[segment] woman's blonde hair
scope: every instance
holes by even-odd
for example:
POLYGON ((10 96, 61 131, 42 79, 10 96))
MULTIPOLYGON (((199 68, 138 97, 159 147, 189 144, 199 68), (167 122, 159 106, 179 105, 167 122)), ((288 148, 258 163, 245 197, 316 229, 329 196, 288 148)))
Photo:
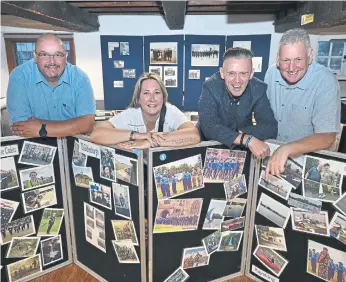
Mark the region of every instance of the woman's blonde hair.
POLYGON ((139 102, 140 94, 142 88, 142 84, 144 80, 152 79, 156 81, 160 86, 162 92, 163 98, 163 105, 164 103, 165 105, 168 100, 168 93, 166 87, 165 87, 163 82, 157 74, 153 73, 143 73, 139 78, 136 84, 131 103, 129 104, 128 108, 139 108, 140 106, 139 102))

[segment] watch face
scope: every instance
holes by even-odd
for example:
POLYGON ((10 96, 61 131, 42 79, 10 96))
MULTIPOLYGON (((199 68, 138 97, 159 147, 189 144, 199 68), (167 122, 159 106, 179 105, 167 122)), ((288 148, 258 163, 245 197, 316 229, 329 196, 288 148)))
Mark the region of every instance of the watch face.
POLYGON ((39 132, 40 137, 46 137, 47 133, 47 131, 45 127, 47 125, 43 124, 39 132))

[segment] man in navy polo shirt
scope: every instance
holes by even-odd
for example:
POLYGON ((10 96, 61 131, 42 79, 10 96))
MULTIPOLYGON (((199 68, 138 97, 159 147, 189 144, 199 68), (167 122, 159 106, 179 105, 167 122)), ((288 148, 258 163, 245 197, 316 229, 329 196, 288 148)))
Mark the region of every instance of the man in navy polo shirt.
POLYGON ((35 48, 34 59, 31 60, 19 66, 13 70, 10 76, 7 94, 7 106, 10 118, 12 124, 11 128, 14 134, 24 137, 60 137, 89 132, 93 129, 95 110, 95 102, 91 85, 87 76, 83 71, 67 62, 67 53, 64 44, 58 37, 53 34, 44 34, 38 38, 35 48))

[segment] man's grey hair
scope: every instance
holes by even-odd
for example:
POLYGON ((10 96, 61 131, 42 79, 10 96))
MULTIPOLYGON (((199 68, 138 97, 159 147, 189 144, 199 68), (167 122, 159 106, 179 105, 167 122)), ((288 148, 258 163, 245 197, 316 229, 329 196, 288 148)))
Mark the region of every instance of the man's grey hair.
POLYGON ((292 29, 285 32, 281 38, 279 45, 280 46, 279 51, 282 45, 298 43, 303 42, 305 45, 307 52, 308 50, 308 53, 311 48, 311 44, 309 35, 306 30, 298 28, 296 29, 292 29))
POLYGON ((223 62, 225 62, 228 58, 239 59, 247 59, 252 60, 253 56, 253 54, 251 50, 245 48, 237 47, 233 47, 235 48, 230 48, 226 50, 223 56, 223 62))

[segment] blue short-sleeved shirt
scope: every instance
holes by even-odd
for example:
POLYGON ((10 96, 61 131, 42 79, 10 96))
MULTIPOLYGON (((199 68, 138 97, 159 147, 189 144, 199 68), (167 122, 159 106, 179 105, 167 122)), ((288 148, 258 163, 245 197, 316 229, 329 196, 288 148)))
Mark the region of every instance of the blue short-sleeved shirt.
POLYGON ((7 94, 7 106, 11 122, 22 121, 26 120, 31 117, 35 117, 39 119, 60 121, 79 117, 85 115, 95 114, 96 108, 93 92, 88 76, 81 70, 77 67, 67 63, 64 71, 55 87, 52 87, 42 75, 33 59, 14 69, 10 76, 7 94))
POLYGON ((276 65, 271 66, 268 70, 265 77, 265 81, 268 85, 267 94, 276 119, 278 122, 278 131, 277 140, 288 142, 292 142, 319 133, 331 133, 340 131, 340 86, 335 76, 324 66, 316 62, 312 62, 306 74, 299 82, 294 85, 288 85, 281 75, 276 65))

